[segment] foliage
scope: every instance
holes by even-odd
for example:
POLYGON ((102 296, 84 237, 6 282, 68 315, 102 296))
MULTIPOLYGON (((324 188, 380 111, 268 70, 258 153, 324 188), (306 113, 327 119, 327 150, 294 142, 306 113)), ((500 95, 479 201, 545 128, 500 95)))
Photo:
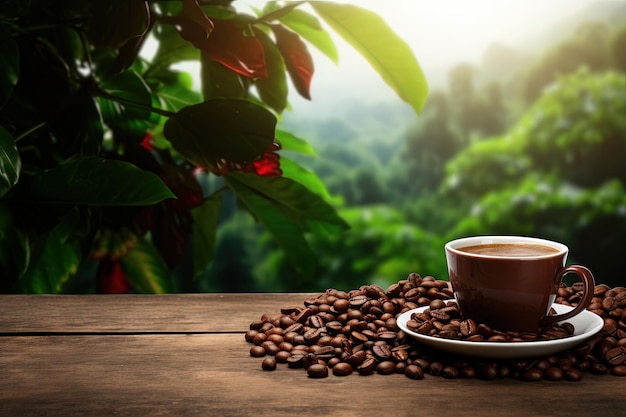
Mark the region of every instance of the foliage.
POLYGON ((447 276, 445 259, 440 249, 445 242, 443 237, 426 232, 417 225, 409 223, 399 211, 388 206, 373 205, 339 210, 341 215, 350 225, 350 230, 342 235, 313 235, 310 242, 319 254, 319 267, 315 279, 307 282, 292 280, 283 280, 282 277, 293 275, 293 270, 279 251, 269 257, 257 272, 259 283, 267 288, 276 288, 282 291, 297 291, 305 288, 310 291, 322 291, 330 286, 346 290, 360 286, 365 282, 373 282, 385 287, 407 275, 411 271, 427 271, 442 277, 447 276))
POLYGON ((552 175, 566 182, 583 187, 599 186, 609 179, 616 179, 626 184, 626 173, 623 162, 623 156, 626 152, 626 121, 623 116, 626 111, 626 96, 623 89, 623 76, 614 72, 595 75, 582 71, 564 77, 538 100, 506 135, 492 140, 481 141, 467 148, 448 164, 448 175, 444 186, 449 190, 448 196, 458 201, 469 201, 487 192, 511 186, 530 173, 552 175))
POLYGON ((252 15, 241 12, 227 0, 116 0, 111 2, 68 0, 61 7, 54 2, 9 0, 0 7, 0 43, 4 46, 0 64, 0 244, 1 291, 61 292, 84 287, 103 292, 166 292, 194 288, 173 279, 181 271, 199 277, 211 262, 226 191, 232 191, 250 214, 265 226, 301 275, 310 278, 315 269, 314 254, 307 240, 308 233, 325 234, 348 227, 331 206, 329 193, 316 175, 281 156, 280 148, 311 154, 312 148, 302 139, 276 129, 277 120, 288 107, 289 82, 301 96, 308 98, 315 67, 307 47, 312 46, 337 62, 337 51, 322 21, 358 50, 397 94, 420 113, 426 96, 426 80, 412 52, 378 15, 356 6, 326 2, 270 2, 252 15), (202 95, 192 88, 189 75, 171 68, 173 64, 194 59, 201 63, 202 95), (150 38, 159 43, 153 58, 143 58, 140 52, 150 38), (76 284, 77 277, 87 277, 88 284, 76 284))
POLYGON ((596 21, 587 21, 578 26, 573 36, 563 41, 546 51, 541 58, 528 71, 525 76, 523 91, 524 96, 527 102, 532 102, 538 98, 542 90, 546 87, 557 77, 577 70, 583 65, 593 71, 601 71, 611 68, 610 46, 611 40, 610 28, 604 22, 596 21))
POLYGON ((464 150, 449 163, 444 195, 448 199, 466 207, 472 216, 465 219, 450 231, 450 237, 477 234, 520 234, 544 236, 568 243, 574 258, 592 268, 603 283, 616 280, 623 238, 626 234, 626 168, 622 162, 626 153, 626 94, 624 90, 623 74, 612 72, 597 74, 580 71, 564 77, 538 100, 509 132, 502 137, 480 142, 464 150))

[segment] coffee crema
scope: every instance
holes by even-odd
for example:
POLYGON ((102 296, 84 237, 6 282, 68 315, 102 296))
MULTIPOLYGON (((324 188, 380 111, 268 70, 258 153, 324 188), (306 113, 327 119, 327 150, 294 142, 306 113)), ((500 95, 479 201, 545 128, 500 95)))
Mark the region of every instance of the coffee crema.
POLYGON ((541 244, 529 243, 519 242, 521 243, 493 243, 474 245, 457 248, 459 250, 467 253, 487 256, 504 257, 530 257, 550 255, 558 253, 560 251, 553 247, 541 244))

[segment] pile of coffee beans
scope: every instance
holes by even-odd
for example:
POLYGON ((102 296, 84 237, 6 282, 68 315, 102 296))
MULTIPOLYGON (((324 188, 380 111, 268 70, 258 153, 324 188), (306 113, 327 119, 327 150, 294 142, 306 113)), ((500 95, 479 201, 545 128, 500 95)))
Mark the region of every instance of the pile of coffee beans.
MULTIPOLYGON (((348 292, 332 289, 304 301, 302 306, 286 306, 278 313, 265 314, 251 325, 244 338, 253 345, 250 350, 250 356, 262 358, 261 368, 270 372, 279 366, 304 369, 310 378, 325 378, 331 373, 336 376, 401 373, 412 379, 423 379, 427 374, 447 378, 478 378, 489 380, 500 378, 514 378, 526 381, 552 380, 580 381, 584 374, 626 376, 626 287, 611 288, 605 285, 596 285, 592 302, 588 309, 604 319, 604 328, 586 342, 562 353, 541 358, 506 360, 490 360, 458 356, 432 349, 419 343, 398 328, 396 319, 400 314, 426 305, 430 312, 455 305, 441 307, 443 300, 454 298, 448 282, 411 273, 407 278, 389 286, 386 290, 376 285, 367 285, 348 292)), ((558 292, 557 303, 575 306, 581 299, 582 284, 569 286, 562 285, 558 292)), ((462 327, 459 322, 459 329, 455 337, 471 331, 469 322, 462 327)), ((558 332, 572 332, 569 328, 562 326, 558 332)))
MULTIPOLYGON (((494 329, 483 323, 477 323, 472 318, 462 320, 460 311, 456 301, 446 301, 435 299, 423 311, 412 313, 409 319, 406 323, 406 327, 413 332, 427 336, 450 339, 477 342, 481 341, 496 342, 527 342, 541 340, 552 340, 564 338, 574 334, 575 328, 571 323, 567 322, 541 328, 538 332, 525 332, 503 331, 494 329)), ((554 308, 550 313, 555 314, 554 308)))

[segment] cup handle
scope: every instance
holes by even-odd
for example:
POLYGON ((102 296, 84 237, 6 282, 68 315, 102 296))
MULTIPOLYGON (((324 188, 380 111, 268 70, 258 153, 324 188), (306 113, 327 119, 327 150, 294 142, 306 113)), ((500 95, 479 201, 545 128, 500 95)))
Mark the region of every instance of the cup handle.
POLYGON ((573 265, 562 268, 557 272, 556 281, 560 283, 564 275, 568 273, 573 273, 579 276, 583 283, 583 293, 582 298, 575 308, 566 313, 558 315, 552 315, 546 316, 540 320, 540 326, 548 326, 577 315, 589 306, 594 295, 595 283, 593 275, 589 269, 583 266, 577 265, 573 265))

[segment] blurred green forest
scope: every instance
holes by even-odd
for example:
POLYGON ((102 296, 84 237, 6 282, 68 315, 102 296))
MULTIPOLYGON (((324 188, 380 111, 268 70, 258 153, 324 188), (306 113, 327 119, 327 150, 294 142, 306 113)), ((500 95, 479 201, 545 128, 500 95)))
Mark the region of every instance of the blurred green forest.
POLYGON ((223 203, 231 206, 222 220, 214 262, 199 281, 188 284, 199 291, 321 291, 330 287, 349 289, 371 282, 386 286, 413 272, 447 279, 443 244, 450 239, 475 234, 523 234, 558 240, 570 246, 569 263, 581 263, 593 270, 597 282, 626 286, 626 278, 621 265, 626 249, 626 31, 624 7, 612 7, 622 14, 607 12, 605 18, 578 21, 556 27, 554 38, 535 43, 532 52, 496 43, 488 49, 480 65, 460 62, 448 74, 448 84, 431 92, 422 115, 417 119, 403 103, 378 105, 347 102, 336 116, 318 119, 301 112, 282 122, 285 129, 308 138, 317 152, 317 157, 292 157, 321 177, 329 192, 329 198, 352 229, 339 235, 311 236, 311 244, 319 259, 315 279, 300 278, 268 235, 247 214, 237 208, 234 198, 223 203))

